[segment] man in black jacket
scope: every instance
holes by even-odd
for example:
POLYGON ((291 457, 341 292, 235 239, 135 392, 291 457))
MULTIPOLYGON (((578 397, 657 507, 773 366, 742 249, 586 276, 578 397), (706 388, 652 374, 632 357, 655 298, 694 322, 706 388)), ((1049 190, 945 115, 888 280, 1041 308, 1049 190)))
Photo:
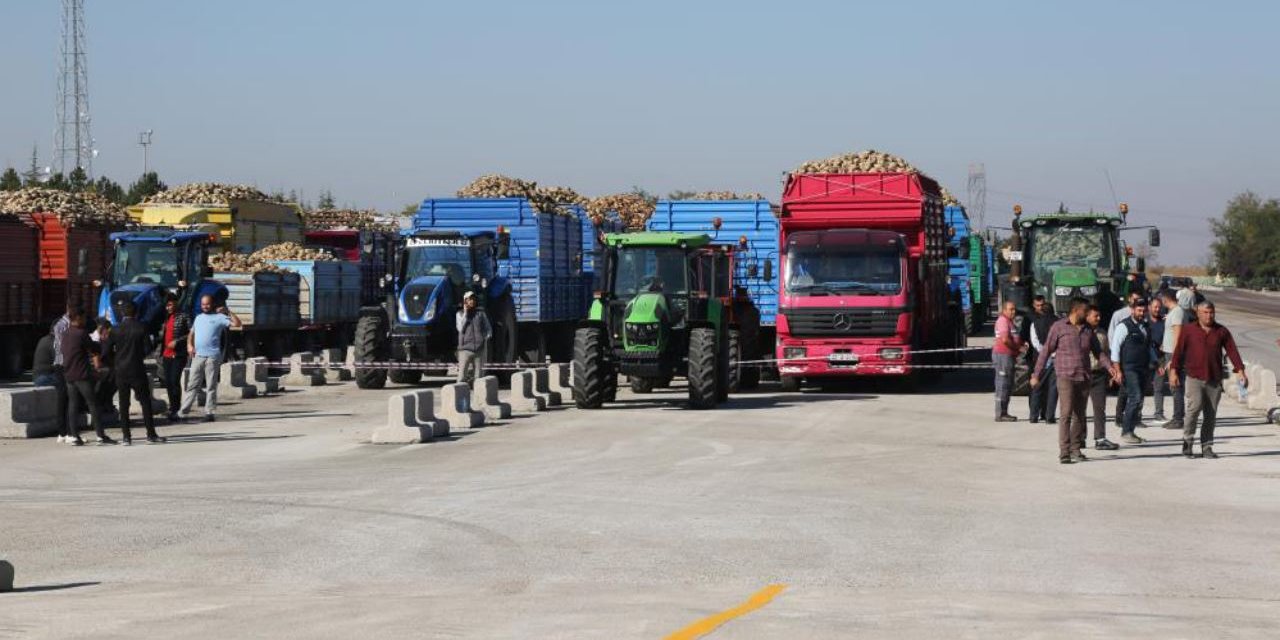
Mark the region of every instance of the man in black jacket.
MULTIPOLYGON (((1034 368, 1037 359, 1052 326, 1058 319, 1054 310, 1043 295, 1036 295, 1033 299, 1033 307, 1032 314, 1024 320, 1022 330, 1024 343, 1031 346, 1027 354, 1029 366, 1034 368)), ((1058 403, 1058 396, 1054 364, 1051 359, 1044 370, 1043 379, 1044 384, 1029 390, 1028 397, 1031 423, 1037 423, 1042 420, 1048 424, 1054 424, 1056 420, 1056 410, 1058 403)))
POLYGON ((153 350, 152 341, 145 326, 136 319, 136 309, 132 302, 126 301, 116 308, 124 318, 110 333, 103 346, 103 354, 111 363, 118 395, 123 441, 123 445, 132 445, 129 417, 131 390, 141 406, 148 443, 160 443, 165 441, 155 431, 150 383, 145 366, 145 359, 153 350))

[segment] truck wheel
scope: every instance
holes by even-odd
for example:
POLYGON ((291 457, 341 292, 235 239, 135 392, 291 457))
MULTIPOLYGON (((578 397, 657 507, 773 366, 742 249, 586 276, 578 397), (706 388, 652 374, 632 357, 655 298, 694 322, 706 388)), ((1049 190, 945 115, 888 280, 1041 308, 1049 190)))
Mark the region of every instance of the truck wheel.
POLYGON ((722 350, 718 348, 716 330, 711 328, 695 328, 690 331, 687 375, 690 407, 694 409, 709 409, 715 406, 719 395, 718 390, 721 376, 717 365, 722 355, 722 350))
POLYGON ((643 394, 651 393, 657 385, 657 381, 653 378, 635 377, 629 377, 630 385, 631 389, 634 393, 643 394))
POLYGON ((389 378, 392 383, 408 385, 416 385, 421 381, 423 374, 423 370, 395 369, 389 369, 389 378))
MULTIPOLYGON (((364 316, 359 319, 356 327, 354 345, 354 359, 356 363, 385 361, 388 356, 386 339, 387 331, 385 318, 381 314, 364 316)), ((358 387, 362 389, 380 389, 385 386, 387 379, 387 370, 357 367, 354 374, 358 387)))
POLYGON ((608 380, 609 370, 605 358, 605 340, 604 331, 597 327, 586 327, 576 330, 574 345, 574 357, 572 362, 573 394, 576 407, 583 409, 599 409, 605 401, 611 387, 617 383, 608 380))
MULTIPOLYGON (((505 294, 496 301, 493 314, 490 318, 492 325, 493 337, 490 341, 486 365, 499 364, 509 365, 517 361, 518 330, 513 301, 509 294, 505 294)), ((503 368, 491 372, 498 378, 501 385, 509 385, 514 370, 503 368)))
POLYGON ((801 391, 801 378, 794 376, 780 376, 781 388, 783 392, 793 393, 801 391))
POLYGON ((735 393, 740 390, 741 380, 743 369, 740 363, 742 359, 741 337, 739 331, 735 329, 731 329, 729 333, 728 346, 729 357, 727 378, 728 380, 728 393, 735 393))

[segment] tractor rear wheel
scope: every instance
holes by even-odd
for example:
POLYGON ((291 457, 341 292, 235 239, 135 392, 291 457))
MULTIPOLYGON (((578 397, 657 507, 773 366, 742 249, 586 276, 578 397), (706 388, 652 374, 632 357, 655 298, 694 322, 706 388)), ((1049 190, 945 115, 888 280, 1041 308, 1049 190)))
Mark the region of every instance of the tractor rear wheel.
POLYGON ((721 351, 716 339, 716 329, 699 327, 690 330, 687 375, 690 407, 694 409, 707 409, 714 408, 717 402, 719 381, 718 362, 721 358, 721 351))
POLYGON ((504 294, 494 302, 491 319, 493 336, 490 340, 486 365, 500 365, 504 366, 488 374, 495 375, 504 386, 509 384, 514 371, 508 367, 517 361, 518 333, 517 321, 513 302, 510 294, 504 294))
POLYGON ((741 338, 739 330, 733 329, 729 331, 728 347, 729 357, 727 378, 728 382, 728 393, 735 393, 739 391, 741 387, 743 369, 741 364, 742 356, 741 338))
POLYGON ((616 383, 608 378, 610 374, 605 357, 605 337, 603 329, 596 327, 585 327, 577 330, 575 334, 572 368, 573 395, 576 406, 581 409, 593 409, 600 408, 609 396, 610 388, 616 383))
MULTIPOLYGON (((359 318, 355 331, 354 350, 354 359, 357 364, 368 362, 381 362, 387 359, 387 330, 385 317, 381 314, 370 314, 359 318)), ((357 366, 354 374, 358 387, 362 389, 380 389, 385 386, 387 379, 387 369, 364 368, 357 366)))

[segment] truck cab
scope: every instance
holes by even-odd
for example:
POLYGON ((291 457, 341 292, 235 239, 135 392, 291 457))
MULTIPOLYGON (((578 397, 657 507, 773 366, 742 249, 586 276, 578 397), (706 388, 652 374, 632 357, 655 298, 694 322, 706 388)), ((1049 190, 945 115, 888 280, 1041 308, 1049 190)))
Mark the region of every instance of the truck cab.
POLYGON ((110 237, 113 247, 113 259, 99 296, 99 315, 116 323, 120 321, 119 307, 126 301, 132 301, 137 311, 137 318, 153 332, 158 331, 165 318, 164 305, 168 294, 178 295, 180 308, 194 315, 199 313, 199 299, 205 295, 213 295, 220 304, 227 299, 227 288, 211 278, 208 262, 209 245, 216 243, 216 237, 206 232, 161 230, 112 233, 110 237))

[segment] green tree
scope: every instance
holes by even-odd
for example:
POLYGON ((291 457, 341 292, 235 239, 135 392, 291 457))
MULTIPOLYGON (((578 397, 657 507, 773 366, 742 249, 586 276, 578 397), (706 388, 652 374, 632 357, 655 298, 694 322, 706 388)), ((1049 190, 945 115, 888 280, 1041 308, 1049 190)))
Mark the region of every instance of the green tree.
POLYGON ((411 203, 404 206, 399 213, 399 217, 413 217, 420 210, 420 205, 416 203, 411 203))
POLYGON ((317 203, 317 208, 322 210, 335 208, 335 202, 331 190, 325 189, 320 194, 317 203))
POLYGON ((24 186, 40 186, 42 175, 39 165, 38 154, 38 147, 33 145, 32 153, 29 167, 22 175, 24 186))
POLYGON ((121 185, 102 175, 90 186, 89 190, 117 204, 123 205, 127 203, 127 194, 121 185))
POLYGON ((1251 191, 1232 198, 1221 218, 1210 220, 1215 239, 1211 246, 1216 273, 1232 276, 1243 286, 1260 286, 1280 282, 1280 200, 1275 199, 1263 200, 1251 191))
POLYGON ((658 200, 658 197, 649 191, 638 186, 632 185, 631 193, 635 194, 652 204, 656 204, 658 200))
POLYGON ((81 167, 76 167, 67 177, 67 190, 75 192, 81 192, 87 190, 91 184, 86 171, 81 167))
POLYGON ((672 200, 688 200, 693 198, 698 193, 690 190, 676 190, 671 192, 667 195, 667 199, 672 200))
POLYGON ((49 189, 66 191, 69 190, 69 184, 65 176, 60 172, 51 175, 48 180, 44 182, 42 186, 49 189))
POLYGON ((131 205, 137 204, 143 201, 143 199, 167 189, 167 185, 159 179, 158 174, 153 171, 144 174, 136 181, 131 185, 126 195, 124 204, 131 205))
POLYGON ((22 188, 22 179, 14 168, 8 167, 0 178, 0 191, 15 191, 22 188))

